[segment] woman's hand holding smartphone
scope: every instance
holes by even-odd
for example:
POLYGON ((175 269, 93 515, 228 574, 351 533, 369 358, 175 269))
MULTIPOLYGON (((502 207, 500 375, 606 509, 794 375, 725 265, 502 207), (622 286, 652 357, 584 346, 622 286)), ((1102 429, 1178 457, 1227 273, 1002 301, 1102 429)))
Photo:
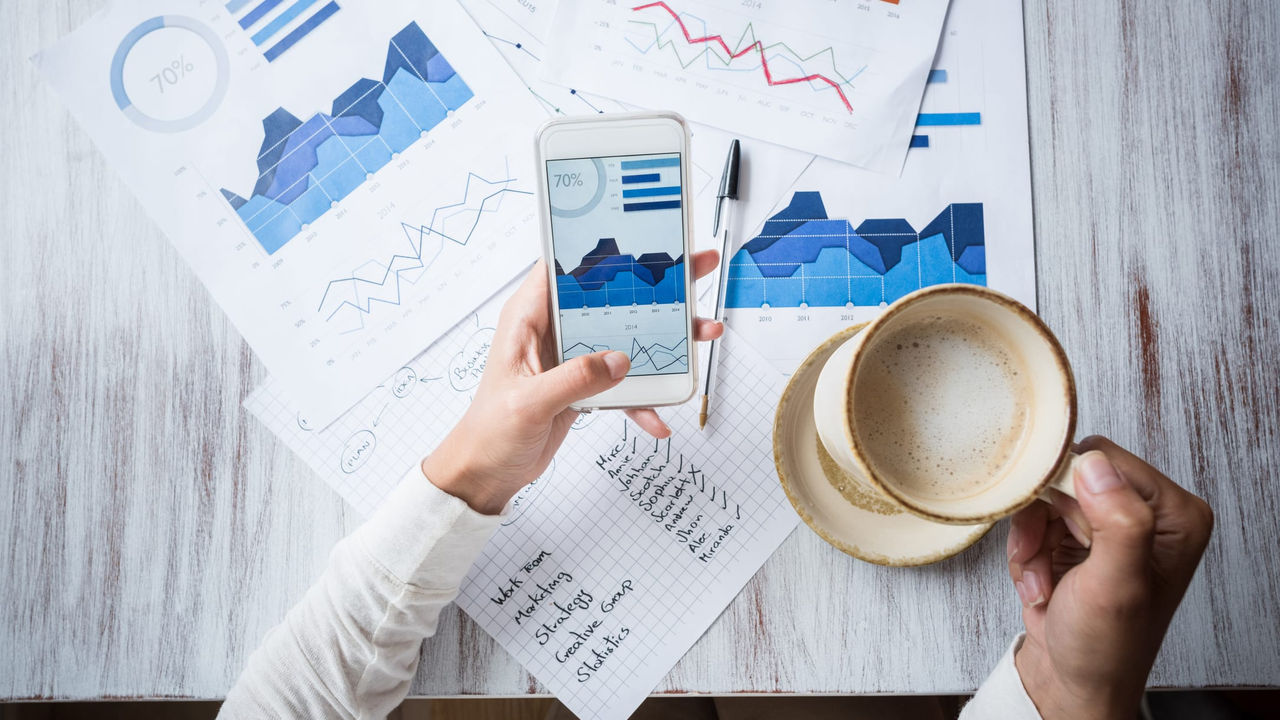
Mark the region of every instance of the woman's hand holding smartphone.
POLYGON ((603 350, 621 351, 631 359, 627 379, 575 404, 575 409, 648 407, 684 403, 695 391, 697 362, 694 332, 692 253, 688 131, 679 115, 659 113, 629 113, 562 119, 545 124, 538 134, 539 201, 555 341, 551 361, 558 363, 603 350))
MULTIPOLYGON (((517 491, 544 472, 579 413, 570 407, 620 384, 631 366, 625 354, 611 350, 580 356, 557 366, 547 269, 540 261, 504 306, 477 394, 464 416, 436 450, 422 462, 423 471, 435 485, 467 502, 473 509, 486 514, 497 514, 517 491)), ((627 409, 627 414, 644 430, 661 439, 671 431, 652 409, 627 409)), ((692 274, 697 279, 715 270, 719 259, 715 250, 692 255, 692 274)), ((696 341, 709 341, 722 335, 723 324, 697 317, 692 335, 696 341)))

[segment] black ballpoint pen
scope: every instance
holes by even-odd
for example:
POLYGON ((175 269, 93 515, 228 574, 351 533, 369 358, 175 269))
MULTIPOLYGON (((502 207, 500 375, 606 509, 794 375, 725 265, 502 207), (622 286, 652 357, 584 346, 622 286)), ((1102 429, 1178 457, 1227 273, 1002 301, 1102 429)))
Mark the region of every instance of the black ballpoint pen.
MULTIPOLYGON (((722 209, 726 201, 737 201, 740 163, 740 140, 733 139, 729 148, 717 196, 713 234, 721 235, 722 209)), ((722 237, 716 301, 714 318, 722 321, 723 304, 727 288, 727 268, 729 263, 731 212, 725 218, 722 237)), ((710 344, 708 354, 708 366, 701 403, 699 418, 699 428, 705 428, 708 416, 708 409, 713 379, 716 374, 716 350, 720 341, 714 339, 710 344)))

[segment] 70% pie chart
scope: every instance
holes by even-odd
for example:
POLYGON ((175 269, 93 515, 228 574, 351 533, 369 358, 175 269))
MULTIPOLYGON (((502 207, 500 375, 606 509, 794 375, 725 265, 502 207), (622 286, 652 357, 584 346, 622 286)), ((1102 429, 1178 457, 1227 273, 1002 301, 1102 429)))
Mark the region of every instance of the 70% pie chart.
POLYGON ((139 126, 155 132, 181 132, 199 125, 214 113, 226 93, 229 76, 229 63, 225 49, 213 31, 198 21, 180 14, 153 17, 139 24, 123 38, 113 57, 110 73, 111 90, 116 104, 129 119, 139 126))
POLYGON ((584 216, 594 210, 603 198, 606 191, 606 172, 603 162, 598 158, 586 158, 570 161, 555 161, 556 171, 548 174, 551 211, 553 215, 565 218, 575 218, 584 216))

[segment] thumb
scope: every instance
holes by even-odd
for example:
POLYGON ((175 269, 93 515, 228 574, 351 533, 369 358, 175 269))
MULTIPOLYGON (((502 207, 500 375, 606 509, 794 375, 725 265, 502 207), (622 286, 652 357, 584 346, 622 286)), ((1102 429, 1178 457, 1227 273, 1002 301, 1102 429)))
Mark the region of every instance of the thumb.
POLYGON ((1076 466, 1074 482, 1079 504, 1093 531, 1090 555, 1083 565, 1110 591, 1143 584, 1151 554, 1155 530, 1154 512, 1103 452, 1091 451, 1082 455, 1076 466))
POLYGON ((604 351, 574 358, 533 378, 533 391, 536 397, 535 404, 540 414, 549 417, 556 415, 572 404, 611 388, 624 378, 630 367, 630 360, 626 354, 616 351, 604 351))

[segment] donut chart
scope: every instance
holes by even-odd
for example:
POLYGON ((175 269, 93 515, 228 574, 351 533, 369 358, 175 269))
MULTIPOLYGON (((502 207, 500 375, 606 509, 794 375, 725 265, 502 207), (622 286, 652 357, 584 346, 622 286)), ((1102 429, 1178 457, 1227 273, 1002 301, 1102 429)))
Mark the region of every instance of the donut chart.
POLYGON ((604 164, 600 158, 585 158, 578 160, 556 162, 563 173, 558 177, 553 177, 548 180, 554 185, 558 180, 560 185, 552 195, 551 213, 556 216, 566 218, 576 218, 585 216, 597 207, 605 195, 607 178, 604 164))
POLYGON ((211 117, 226 94, 229 78, 229 61, 226 51, 217 35, 203 23, 183 15, 164 15, 151 18, 137 25, 123 38, 112 59, 110 71, 110 86, 115 103, 122 113, 138 126, 151 131, 170 133, 192 129, 211 117))

